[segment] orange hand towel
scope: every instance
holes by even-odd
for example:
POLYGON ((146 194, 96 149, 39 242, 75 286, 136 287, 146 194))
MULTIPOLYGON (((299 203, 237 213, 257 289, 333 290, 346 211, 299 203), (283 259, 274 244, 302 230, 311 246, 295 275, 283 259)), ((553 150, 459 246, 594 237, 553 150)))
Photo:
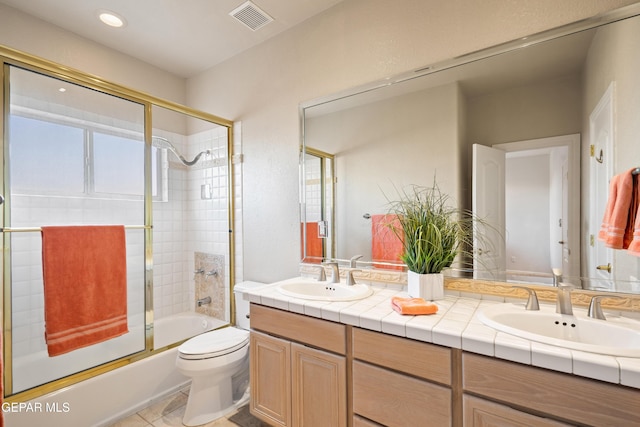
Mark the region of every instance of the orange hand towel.
POLYGON ((403 315, 419 315, 434 314, 438 312, 438 305, 426 301, 422 298, 409 298, 393 297, 391 302, 393 310, 403 315))
POLYGON ((604 242, 605 246, 615 249, 627 249, 633 238, 633 225, 635 221, 638 201, 634 191, 634 182, 632 169, 622 174, 616 175, 611 179, 609 197, 607 203, 601 228, 598 234, 598 238, 604 242))
POLYGON ((57 226, 55 227, 42 227, 42 245, 45 312, 45 337, 48 348, 49 356, 55 356, 110 339, 128 332, 127 320, 126 249, 124 226, 57 226))

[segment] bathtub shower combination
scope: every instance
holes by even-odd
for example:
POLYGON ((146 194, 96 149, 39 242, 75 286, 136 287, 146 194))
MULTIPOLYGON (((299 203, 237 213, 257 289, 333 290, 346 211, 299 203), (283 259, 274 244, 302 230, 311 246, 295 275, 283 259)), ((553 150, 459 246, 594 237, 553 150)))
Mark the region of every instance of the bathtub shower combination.
MULTIPOLYGON (((233 280, 233 246, 229 231, 233 213, 231 148, 232 123, 221 119, 158 100, 147 100, 144 95, 124 88, 85 86, 61 80, 60 75, 75 73, 75 80, 84 81, 81 73, 64 70, 51 77, 47 71, 14 63, 4 68, 3 78, 11 83, 5 115, 4 180, 3 242, 4 246, 4 330, 3 339, 5 400, 21 401, 49 393, 69 384, 80 389, 101 377, 114 378, 137 364, 156 357, 172 362, 171 375, 176 377, 156 386, 154 392, 184 386, 187 379, 175 372, 176 351, 160 352, 196 335, 231 324, 231 284, 233 280), (126 262, 126 333, 99 343, 85 345, 51 357, 47 350, 45 314, 54 303, 44 290, 42 227, 102 225, 124 225, 126 262), (66 89, 55 96, 48 95, 60 88, 66 89)), ((91 425, 131 409, 131 401, 121 403, 118 409, 94 410, 91 425)), ((82 281, 92 273, 78 269, 67 283, 83 293, 82 281)), ((65 301, 54 301, 71 320, 78 307, 65 307, 65 301)), ((10 425, 22 425, 19 414, 4 414, 14 418, 10 425)), ((72 241, 58 249, 64 253, 74 250, 72 241)))

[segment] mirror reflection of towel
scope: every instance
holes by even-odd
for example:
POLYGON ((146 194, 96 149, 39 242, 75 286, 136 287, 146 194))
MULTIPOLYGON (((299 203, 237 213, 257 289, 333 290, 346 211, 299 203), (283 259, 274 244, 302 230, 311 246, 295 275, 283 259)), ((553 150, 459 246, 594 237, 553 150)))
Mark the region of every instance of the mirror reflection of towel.
POLYGON ((640 183, 637 182, 640 180, 640 175, 634 175, 634 192, 636 200, 635 204, 636 206, 636 211, 634 224, 633 229, 633 236, 628 248, 628 252, 633 255, 640 257, 640 183))
POLYGON ((113 338, 128 332, 127 316, 126 247, 124 226, 51 226, 42 228, 42 244, 45 314, 45 337, 48 348, 49 356, 55 356, 113 338))
POLYGON ((637 221, 638 204, 640 203, 640 197, 638 197, 638 178, 631 173, 635 168, 624 173, 614 176, 610 182, 609 195, 601 228, 598 234, 599 240, 603 241, 606 247, 617 249, 628 249, 634 237, 634 225, 637 221))
POLYGON ((371 216, 372 226, 372 259, 374 266, 389 269, 395 269, 402 270, 402 266, 395 267, 384 265, 376 264, 376 262, 395 263, 402 263, 401 256, 404 252, 403 241, 392 229, 402 230, 398 218, 396 214, 375 214, 371 216))

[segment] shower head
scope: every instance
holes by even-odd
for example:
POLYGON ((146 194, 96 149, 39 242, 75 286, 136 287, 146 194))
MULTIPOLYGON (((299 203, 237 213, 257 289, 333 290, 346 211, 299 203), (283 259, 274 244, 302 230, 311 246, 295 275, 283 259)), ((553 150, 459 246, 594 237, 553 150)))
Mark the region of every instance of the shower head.
POLYGON ((193 160, 189 161, 184 158, 178 151, 174 145, 167 139, 162 137, 156 136, 152 136, 152 145, 158 148, 170 150, 185 166, 192 166, 198 162, 200 158, 203 154, 211 155, 211 150, 202 151, 195 156, 193 160))

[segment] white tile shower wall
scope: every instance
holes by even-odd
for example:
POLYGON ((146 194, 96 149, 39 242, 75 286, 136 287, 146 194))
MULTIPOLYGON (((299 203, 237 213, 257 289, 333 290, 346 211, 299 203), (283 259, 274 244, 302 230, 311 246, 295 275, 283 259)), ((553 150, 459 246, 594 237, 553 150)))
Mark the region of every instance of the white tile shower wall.
POLYGON ((244 281, 243 270, 244 266, 243 261, 243 225, 242 220, 243 216, 242 183, 243 170, 242 155, 242 122, 235 122, 233 133, 233 154, 237 160, 234 164, 234 193, 235 201, 234 205, 235 213, 233 235, 235 246, 235 252, 234 256, 235 266, 235 282, 238 283, 244 281))
POLYGON ((306 188, 305 187, 306 205, 306 222, 313 222, 320 221, 322 217, 321 190, 321 173, 320 162, 305 162, 306 188))
MULTIPOLYGON (((12 260, 12 332, 14 357, 20 357, 47 350, 44 338, 44 291, 42 279, 42 266, 41 237, 39 233, 24 232, 11 234, 12 260)), ((20 195, 11 195, 12 227, 39 227, 44 225, 107 224, 141 225, 144 221, 142 201, 130 201, 20 195)), ((144 247, 143 230, 127 230, 126 235, 129 325, 141 325, 144 320, 144 247)))
MULTIPOLYGON (((224 278, 225 290, 229 288, 229 273, 230 269, 229 250, 229 212, 228 171, 227 129, 223 127, 218 127, 214 129, 189 136, 189 153, 192 158, 201 151, 209 149, 212 154, 207 160, 221 160, 217 166, 196 169, 188 175, 187 183, 189 202, 187 209, 187 233, 189 246, 187 251, 190 259, 190 266, 194 265, 193 257, 195 252, 201 252, 224 257, 224 278), (202 185, 209 185, 211 198, 205 199, 201 198, 201 189, 202 185)), ((228 290, 225 294, 224 306, 228 307, 230 302, 228 290)), ((229 311, 227 310, 227 320, 229 320, 229 311)), ((192 298, 193 305, 196 299, 192 298)))
MULTIPOLYGON (((153 202, 153 298, 154 318, 156 319, 189 310, 189 282, 192 278, 192 272, 187 265, 185 221, 185 212, 187 204, 186 183, 187 169, 180 164, 175 156, 170 151, 167 155, 168 164, 167 189, 167 200, 153 202)), ((184 136, 154 129, 153 134, 168 139, 186 158, 186 145, 184 136)))
MULTIPOLYGON (((199 252, 225 256, 225 271, 229 272, 229 226, 227 216, 228 206, 227 131, 223 126, 214 129, 191 135, 186 137, 157 130, 153 134, 162 136, 173 142, 187 159, 193 159, 200 151, 211 150, 212 156, 203 156, 197 164, 192 167, 182 167, 175 163, 175 158, 170 154, 171 165, 169 176, 169 197, 167 201, 154 203, 154 315, 156 319, 184 311, 193 311, 195 307, 195 283, 193 275, 194 253, 199 252), (201 199, 201 188, 204 184, 209 186, 211 198, 201 199), (201 167, 206 162, 221 158, 220 165, 211 167, 201 167)), ((225 281, 228 289, 229 278, 227 273, 225 281)), ((225 304, 229 305, 229 297, 227 293, 225 304)))

